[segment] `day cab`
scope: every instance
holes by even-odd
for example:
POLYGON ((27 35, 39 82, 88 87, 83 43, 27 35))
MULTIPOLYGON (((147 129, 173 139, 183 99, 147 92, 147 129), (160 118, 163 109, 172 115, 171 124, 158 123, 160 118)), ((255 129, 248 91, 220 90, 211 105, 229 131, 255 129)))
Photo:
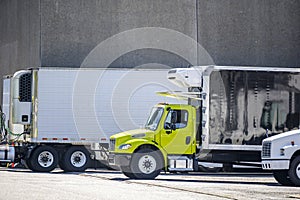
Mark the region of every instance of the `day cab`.
POLYGON ((192 171, 195 166, 196 140, 195 134, 196 124, 194 123, 196 120, 196 108, 190 105, 170 104, 161 103, 157 105, 153 108, 144 128, 120 133, 110 137, 110 148, 109 163, 120 168, 123 173, 129 178, 146 179, 152 179, 159 175, 161 169, 168 171, 192 171))

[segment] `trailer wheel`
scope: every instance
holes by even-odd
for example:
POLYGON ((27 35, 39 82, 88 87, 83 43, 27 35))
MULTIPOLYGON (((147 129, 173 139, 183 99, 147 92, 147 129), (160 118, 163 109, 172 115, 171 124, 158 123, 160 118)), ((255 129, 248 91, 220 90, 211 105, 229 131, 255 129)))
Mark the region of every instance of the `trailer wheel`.
POLYGON ((126 166, 121 166, 121 170, 123 174, 127 177, 131 179, 135 179, 136 178, 130 169, 131 168, 127 166, 125 167, 126 166))
POLYGON ((295 158, 292 162, 290 166, 290 168, 288 172, 288 174, 290 178, 290 179, 296 186, 300 186, 300 156, 299 156, 295 158))
POLYGON ((130 169, 136 179, 153 179, 157 177, 160 173, 160 172, 163 167, 163 161, 162 156, 158 152, 151 149, 141 149, 133 154, 130 166, 130 169))
POLYGON ((49 172, 55 169, 58 163, 58 155, 57 151, 53 148, 49 146, 40 146, 35 149, 31 155, 28 161, 28 166, 32 171, 43 172, 49 172))
POLYGON ((89 164, 89 153, 84 147, 78 146, 79 147, 74 146, 72 147, 70 147, 63 156, 61 163, 62 167, 62 168, 64 171, 75 172, 80 172, 85 171, 89 164))
POLYGON ((282 185, 285 186, 292 186, 294 185, 290 178, 288 174, 288 170, 275 170, 277 171, 273 171, 273 175, 276 181, 282 185))

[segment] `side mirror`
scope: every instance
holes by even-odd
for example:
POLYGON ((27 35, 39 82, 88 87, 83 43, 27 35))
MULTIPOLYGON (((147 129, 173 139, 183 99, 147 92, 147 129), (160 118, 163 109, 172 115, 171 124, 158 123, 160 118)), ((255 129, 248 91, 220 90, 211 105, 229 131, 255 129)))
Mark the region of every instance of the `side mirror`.
POLYGON ((172 111, 171 116, 171 124, 175 124, 177 121, 177 112, 176 111, 172 111))
POLYGON ((171 130, 176 130, 177 115, 177 112, 176 111, 172 111, 171 116, 171 130))

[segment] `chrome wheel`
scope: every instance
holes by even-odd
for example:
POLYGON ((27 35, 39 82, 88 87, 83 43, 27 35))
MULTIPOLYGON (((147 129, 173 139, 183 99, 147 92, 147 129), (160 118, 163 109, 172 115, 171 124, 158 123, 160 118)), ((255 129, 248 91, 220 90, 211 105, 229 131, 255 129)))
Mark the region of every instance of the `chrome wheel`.
POLYGON ((157 164, 155 158, 150 155, 143 155, 139 160, 138 162, 138 166, 140 171, 145 174, 149 174, 153 173, 156 169, 157 164))
POLYGON ((90 154, 85 147, 81 146, 72 146, 67 149, 67 150, 63 155, 60 161, 60 165, 63 170, 67 172, 80 172, 85 171, 85 169, 89 166, 90 162, 89 154, 90 156, 90 154))
POLYGON ((70 158, 70 161, 73 166, 77 168, 83 167, 86 163, 87 162, 87 158, 85 154, 83 152, 79 151, 74 151, 76 152, 73 152, 70 158))
POLYGON ((288 175, 290 179, 293 183, 294 185, 299 186, 300 186, 300 156, 297 156, 297 157, 293 159, 291 163, 290 168, 288 171, 288 175))
POLYGON ((53 163, 54 161, 54 157, 52 153, 48 151, 42 151, 38 156, 38 164, 42 167, 46 168, 50 167, 53 163))
POLYGON ((299 180, 300 180, 300 163, 299 163, 296 168, 296 174, 299 180))

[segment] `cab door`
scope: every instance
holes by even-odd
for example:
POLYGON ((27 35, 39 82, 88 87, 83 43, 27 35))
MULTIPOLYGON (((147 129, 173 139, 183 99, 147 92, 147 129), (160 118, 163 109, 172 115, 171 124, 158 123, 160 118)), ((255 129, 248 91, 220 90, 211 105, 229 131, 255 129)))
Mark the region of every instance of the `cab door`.
POLYGON ((168 154, 175 154, 179 155, 186 154, 193 154, 193 145, 195 142, 194 135, 194 131, 193 114, 189 108, 175 109, 169 109, 164 122, 163 128, 161 134, 161 146, 165 149, 168 154))

